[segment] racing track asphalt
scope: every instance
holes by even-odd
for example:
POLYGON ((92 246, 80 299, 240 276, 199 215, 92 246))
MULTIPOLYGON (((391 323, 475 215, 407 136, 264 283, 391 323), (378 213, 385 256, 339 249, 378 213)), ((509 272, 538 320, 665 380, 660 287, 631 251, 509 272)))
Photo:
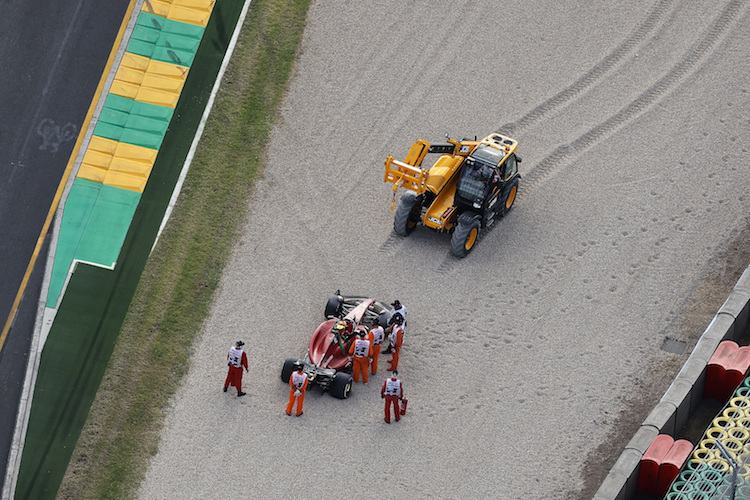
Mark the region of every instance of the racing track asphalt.
POLYGON ((0 19, 0 129, 0 152, 3 164, 0 168, 0 278, 0 328, 5 326, 14 311, 16 320, 8 330, 0 346, 0 466, 0 489, 4 481, 8 455, 14 431, 19 397, 22 389, 44 270, 46 245, 39 248, 35 266, 27 282, 24 278, 40 238, 44 241, 43 228, 101 76, 128 4, 128 0, 62 2, 53 0, 9 0, 3 3, 0 19), (12 308, 20 289, 25 291, 17 309, 12 308))

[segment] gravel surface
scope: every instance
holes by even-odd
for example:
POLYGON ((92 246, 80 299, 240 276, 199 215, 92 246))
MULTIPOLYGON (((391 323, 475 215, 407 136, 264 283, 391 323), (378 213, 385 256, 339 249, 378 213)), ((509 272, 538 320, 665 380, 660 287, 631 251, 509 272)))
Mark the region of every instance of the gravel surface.
POLYGON ((591 7, 577 1, 399 1, 355 2, 332 0, 313 3, 296 71, 268 150, 268 163, 249 208, 248 222, 228 266, 184 384, 174 399, 159 446, 140 491, 139 498, 221 498, 236 494, 256 498, 557 498, 590 498, 629 438, 625 422, 642 423, 706 326, 681 323, 686 309, 748 223, 750 105, 750 10, 746 2, 602 1, 591 7), (449 237, 421 229, 404 239, 392 233, 391 188, 383 182, 383 162, 389 153, 402 160, 413 140, 483 136, 500 129, 520 141, 522 182, 514 209, 487 233, 468 257, 460 261, 449 254, 449 237), (302 418, 285 416, 288 388, 278 379, 282 363, 288 356, 302 356, 328 297, 340 288, 342 293, 401 301, 409 308, 409 325, 399 367, 410 409, 399 424, 384 424, 379 390, 386 373, 381 371, 344 402, 311 388, 302 418), (244 379, 245 398, 222 392, 228 347, 244 339, 252 367, 244 379), (660 350, 666 336, 687 343, 682 355, 660 350))

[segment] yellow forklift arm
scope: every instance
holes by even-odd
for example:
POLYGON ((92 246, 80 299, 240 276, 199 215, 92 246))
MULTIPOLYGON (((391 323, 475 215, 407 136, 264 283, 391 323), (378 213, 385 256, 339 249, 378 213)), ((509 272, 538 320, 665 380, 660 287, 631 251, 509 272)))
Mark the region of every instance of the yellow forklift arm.
POLYGON ((422 194, 426 189, 425 185, 429 176, 428 171, 421 168, 421 164, 429 150, 430 145, 427 141, 419 140, 412 145, 412 146, 404 162, 397 161, 394 157, 388 156, 385 162, 385 169, 384 182, 390 182, 394 184, 393 191, 393 198, 391 209, 394 210, 396 190, 400 187, 404 187, 417 193, 417 195, 422 194))

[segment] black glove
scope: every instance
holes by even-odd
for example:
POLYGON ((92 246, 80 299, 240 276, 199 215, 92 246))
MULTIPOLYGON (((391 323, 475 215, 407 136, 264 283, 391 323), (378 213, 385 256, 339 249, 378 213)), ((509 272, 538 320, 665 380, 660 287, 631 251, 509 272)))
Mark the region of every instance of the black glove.
POLYGON ((381 394, 381 398, 384 398, 385 397, 384 394, 381 394))

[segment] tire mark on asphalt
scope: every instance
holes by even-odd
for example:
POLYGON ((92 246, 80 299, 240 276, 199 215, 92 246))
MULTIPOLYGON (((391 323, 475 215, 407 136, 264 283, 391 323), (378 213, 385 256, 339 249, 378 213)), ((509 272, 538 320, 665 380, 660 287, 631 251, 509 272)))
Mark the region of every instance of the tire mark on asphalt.
POLYGON ((626 123, 630 121, 675 87, 688 76, 689 71, 714 48, 717 43, 727 31, 740 12, 746 0, 734 0, 728 3, 700 41, 689 50, 684 58, 659 80, 628 105, 612 116, 568 144, 561 145, 545 158, 532 170, 524 176, 524 189, 519 189, 518 198, 523 198, 559 167, 595 144, 626 123))
POLYGON ((513 136, 512 135, 538 121, 544 116, 568 102, 594 84, 621 61, 636 45, 640 44, 655 27, 670 8, 674 2, 673 0, 662 0, 655 4, 642 23, 633 30, 630 35, 619 46, 596 65, 572 84, 544 102, 515 122, 508 123, 500 127, 498 132, 513 136))

